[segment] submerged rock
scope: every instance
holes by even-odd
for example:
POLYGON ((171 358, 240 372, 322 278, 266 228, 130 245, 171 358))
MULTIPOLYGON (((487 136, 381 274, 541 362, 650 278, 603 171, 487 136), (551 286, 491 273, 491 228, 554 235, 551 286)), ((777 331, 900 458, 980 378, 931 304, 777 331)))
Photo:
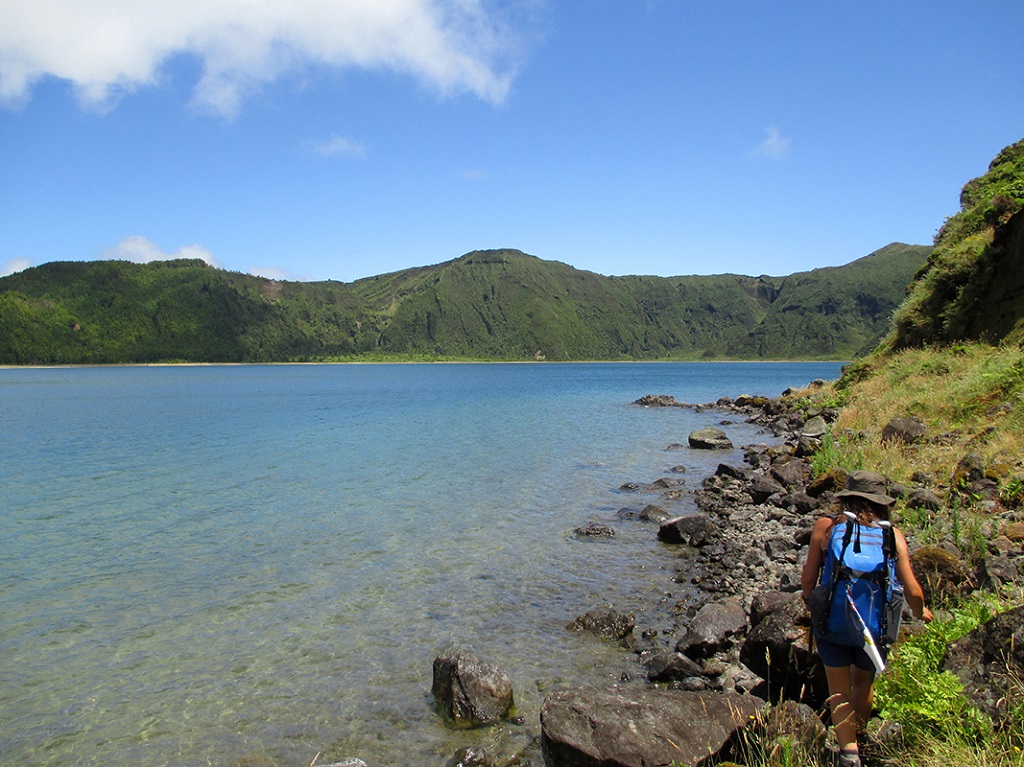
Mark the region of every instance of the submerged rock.
POLYGON ((577 632, 591 632, 610 640, 624 640, 631 635, 635 626, 635 615, 617 611, 609 607, 601 607, 587 612, 585 615, 578 617, 566 626, 567 630, 577 632))

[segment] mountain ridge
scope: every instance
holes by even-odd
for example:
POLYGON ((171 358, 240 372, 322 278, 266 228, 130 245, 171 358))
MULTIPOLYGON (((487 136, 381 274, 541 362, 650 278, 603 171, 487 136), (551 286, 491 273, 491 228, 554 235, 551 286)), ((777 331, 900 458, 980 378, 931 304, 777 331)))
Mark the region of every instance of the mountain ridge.
POLYGON ((217 269, 195 259, 136 264, 121 261, 51 262, 0 279, 0 363, 17 364, 160 362, 256 362, 346 359, 376 355, 386 358, 557 359, 847 358, 878 341, 888 329, 888 316, 903 298, 903 287, 921 267, 930 248, 895 243, 844 266, 822 268, 781 277, 728 274, 663 277, 644 275, 606 276, 508 248, 471 251, 450 261, 362 278, 349 283, 281 281, 217 269), (863 312, 864 296, 855 283, 867 280, 870 272, 881 276, 869 286, 878 311, 863 312))

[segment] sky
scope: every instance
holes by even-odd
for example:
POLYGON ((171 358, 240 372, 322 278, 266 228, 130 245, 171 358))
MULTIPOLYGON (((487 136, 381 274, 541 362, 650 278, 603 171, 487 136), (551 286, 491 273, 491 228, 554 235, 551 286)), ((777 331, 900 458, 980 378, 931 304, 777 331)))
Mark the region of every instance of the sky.
POLYGON ((928 245, 946 218, 957 212, 962 184, 983 173, 1001 148, 1024 137, 1024 3, 1019 0, 861 0, 843 3, 808 0, 0 0, 0 276, 50 261, 196 257, 224 269, 279 279, 345 281, 450 260, 472 250, 508 247, 605 275, 786 274, 851 262, 892 242, 928 245))

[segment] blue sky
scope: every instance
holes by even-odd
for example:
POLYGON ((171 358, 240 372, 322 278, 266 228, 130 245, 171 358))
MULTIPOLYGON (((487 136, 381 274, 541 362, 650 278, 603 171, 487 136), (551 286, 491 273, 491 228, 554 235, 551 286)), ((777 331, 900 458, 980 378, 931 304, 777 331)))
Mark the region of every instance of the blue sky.
POLYGON ((448 260, 474 249, 508 247, 603 274, 785 274, 853 261, 893 241, 928 245, 946 217, 958 211, 958 191, 1005 146, 1024 137, 1024 4, 1018 0, 861 2, 690 0, 81 0, 0 0, 0 275, 48 261, 195 256, 227 269, 286 279, 343 281, 448 260))

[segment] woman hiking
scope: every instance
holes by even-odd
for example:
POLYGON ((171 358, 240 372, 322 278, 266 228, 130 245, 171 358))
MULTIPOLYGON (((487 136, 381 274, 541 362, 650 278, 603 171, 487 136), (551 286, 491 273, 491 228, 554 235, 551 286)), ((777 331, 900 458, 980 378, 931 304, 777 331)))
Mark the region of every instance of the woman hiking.
MULTIPOLYGON (((863 731, 872 711, 875 670, 884 668, 885 644, 885 598, 890 587, 902 592, 914 615, 927 622, 932 620, 932 612, 925 606, 923 591, 913 572, 904 535, 889 523, 890 510, 895 500, 886 493, 885 478, 873 471, 855 471, 850 474, 844 489, 836 494, 842 514, 819 519, 813 529, 807 558, 802 571, 802 590, 805 603, 814 603, 812 622, 817 652, 825 668, 832 722, 839 748, 839 767, 861 767, 857 735, 863 731), (882 598, 865 601, 858 610, 848 585, 859 577, 863 582, 884 580, 882 586, 858 585, 860 594, 870 588, 881 589, 882 598), (871 577, 847 565, 847 551, 861 564, 876 555, 882 563, 871 577), (860 630, 846 630, 848 623, 860 630), (895 584, 887 574, 895 574, 895 584)), ((898 629, 898 602, 895 622, 890 636, 898 629)))

